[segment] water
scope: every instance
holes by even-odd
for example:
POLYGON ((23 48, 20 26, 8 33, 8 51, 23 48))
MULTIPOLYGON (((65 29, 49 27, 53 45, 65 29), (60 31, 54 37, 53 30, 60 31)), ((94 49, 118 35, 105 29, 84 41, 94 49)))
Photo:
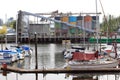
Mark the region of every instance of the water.
MULTIPOLYGON (((46 69, 57 68, 62 68, 64 66, 65 62, 63 56, 62 51, 65 47, 63 45, 59 44, 40 44, 36 45, 39 47, 37 48, 38 54, 38 68, 40 69, 44 69, 42 68, 46 69)), ((89 74, 38 74, 38 80, 79 80, 77 79, 75 79, 79 77, 79 79, 80 80, 86 80, 84 79, 91 80, 120 80, 120 75, 119 73, 115 74, 94 74, 96 73, 91 74, 87 73, 89 74)), ((0 76, 0 80, 27 80, 25 79, 30 80, 34 80, 36 79, 35 74, 22 74, 10 72, 10 73, 7 74, 7 76, 3 76, 1 72, 0 76)), ((13 67, 18 67, 26 69, 35 69, 35 50, 30 58, 28 57, 24 59, 26 60, 22 60, 17 62, 13 64, 13 67)), ((33 44, 31 45, 30 45, 34 50, 34 44, 33 44)), ((12 44, 8 44, 9 47, 12 44)))

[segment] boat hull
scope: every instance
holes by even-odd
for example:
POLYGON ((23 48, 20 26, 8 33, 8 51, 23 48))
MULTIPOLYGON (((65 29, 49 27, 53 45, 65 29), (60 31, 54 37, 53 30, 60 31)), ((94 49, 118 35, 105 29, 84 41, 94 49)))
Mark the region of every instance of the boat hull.
POLYGON ((98 63, 94 64, 96 63, 92 64, 86 64, 88 63, 84 64, 85 63, 77 64, 70 64, 69 62, 65 68, 74 69, 87 69, 100 68, 113 68, 118 66, 119 62, 120 61, 114 60, 116 61, 109 61, 105 63, 98 63))
POLYGON ((12 62, 12 58, 7 58, 3 59, 0 59, 0 64, 7 63, 7 64, 11 64, 12 62))

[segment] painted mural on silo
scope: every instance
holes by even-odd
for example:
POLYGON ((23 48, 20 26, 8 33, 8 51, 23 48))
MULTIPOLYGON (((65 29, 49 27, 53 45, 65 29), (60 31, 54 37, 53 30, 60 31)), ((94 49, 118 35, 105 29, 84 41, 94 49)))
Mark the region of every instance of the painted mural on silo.
POLYGON ((76 32, 76 25, 77 17, 75 16, 69 16, 69 23, 75 26, 69 26, 69 31, 71 34, 75 34, 76 32))
POLYGON ((97 16, 92 16, 92 29, 95 30, 96 30, 96 19, 99 23, 99 16, 95 17, 97 16))
POLYGON ((73 27, 69 29, 69 31, 71 34, 75 34, 77 32, 76 29, 78 28, 75 27, 73 27))
POLYGON ((61 29, 63 30, 61 30, 63 34, 67 34, 68 32, 68 26, 66 24, 62 23, 61 22, 61 26, 62 28, 61 29))
MULTIPOLYGON (((55 22, 55 31, 56 33, 60 33, 61 31, 61 23, 59 23, 55 22)), ((55 20, 61 20, 61 17, 57 16, 56 18, 55 16, 55 20)))
POLYGON ((83 21, 83 16, 77 16, 77 24, 76 22, 77 25, 82 27, 83 21))
POLYGON ((62 16, 61 19, 61 21, 66 22, 68 22, 69 19, 68 16, 62 16))
POLYGON ((90 15, 86 15, 84 18, 84 27, 87 29, 92 29, 92 17, 90 15))
MULTIPOLYGON (((83 27, 84 22, 83 21, 84 17, 83 19, 84 16, 77 16, 77 20, 76 25, 82 27, 83 27)), ((84 31, 82 30, 78 27, 77 30, 78 30, 78 34, 82 33, 84 31)))
MULTIPOLYGON (((68 30, 68 25, 67 25, 63 23, 61 23, 61 30, 63 34, 67 34, 68 30)), ((61 19, 62 22, 69 22, 69 17, 67 16, 62 16, 61 19)))
POLYGON ((76 22, 77 21, 77 17, 75 16, 69 16, 69 22, 76 22))

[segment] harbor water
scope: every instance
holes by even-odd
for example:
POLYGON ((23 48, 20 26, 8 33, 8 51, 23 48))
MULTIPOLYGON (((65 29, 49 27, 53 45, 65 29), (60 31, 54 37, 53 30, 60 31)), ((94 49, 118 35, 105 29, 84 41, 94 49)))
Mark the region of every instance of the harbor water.
MULTIPOLYGON (((38 60, 38 69, 48 69, 59 68, 63 68, 63 67, 65 63, 64 57, 62 53, 62 52, 65 48, 65 45, 59 44, 37 44, 37 48, 38 60)), ((104 74, 100 73, 102 74, 91 73, 93 72, 86 74, 68 74, 64 73, 60 74, 59 73, 57 74, 43 74, 39 73, 38 76, 38 80, 120 80, 120 73, 106 74, 108 73, 104 74)), ((29 70, 35 69, 35 46, 34 44, 30 44, 30 46, 33 50, 34 51, 32 55, 30 56, 32 57, 27 57, 23 60, 18 61, 12 64, 13 67, 17 67, 29 70)), ((3 76, 1 72, 0 75, 0 80, 27 80, 25 79, 30 80, 36 80, 36 78, 35 74, 32 73, 28 74, 22 74, 11 72, 6 75, 8 76, 3 76)), ((14 44, 7 44, 6 46, 8 47, 14 44)))

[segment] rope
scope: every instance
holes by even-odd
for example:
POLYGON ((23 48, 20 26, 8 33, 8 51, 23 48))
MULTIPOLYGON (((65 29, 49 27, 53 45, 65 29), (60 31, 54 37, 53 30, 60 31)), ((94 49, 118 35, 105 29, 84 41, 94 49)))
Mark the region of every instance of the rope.
POLYGON ((99 0, 102 10, 104 17, 104 18, 106 22, 108 27, 107 28, 107 37, 108 35, 109 25, 106 17, 105 14, 103 7, 101 0, 99 0))

